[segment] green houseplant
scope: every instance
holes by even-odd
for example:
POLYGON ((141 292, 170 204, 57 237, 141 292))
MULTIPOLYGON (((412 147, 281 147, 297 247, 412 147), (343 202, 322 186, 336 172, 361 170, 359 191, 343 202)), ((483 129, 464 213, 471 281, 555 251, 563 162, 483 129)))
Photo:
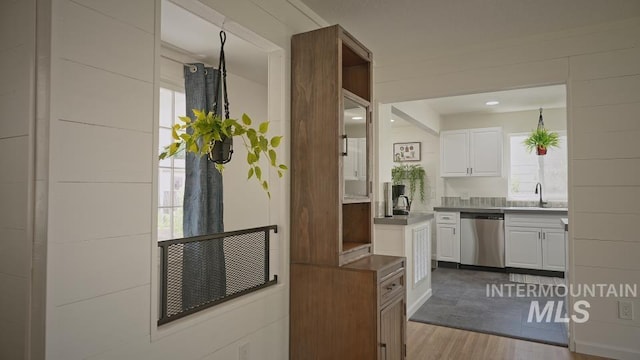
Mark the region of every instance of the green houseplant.
MULTIPOLYGON (((263 173, 260 163, 261 157, 267 159, 270 166, 276 169, 279 177, 283 177, 283 172, 287 170, 287 166, 277 162, 277 154, 276 149, 280 145, 282 136, 274 136, 270 138, 266 136, 269 126, 269 121, 260 123, 257 128, 252 127, 252 119, 244 113, 240 122, 235 119, 222 119, 219 115, 194 109, 195 121, 187 116, 178 117, 182 123, 175 124, 172 129, 172 135, 174 142, 167 146, 159 156, 160 160, 174 155, 183 150, 203 156, 207 155, 212 159, 212 153, 229 138, 238 137, 242 139, 243 144, 247 150, 248 179, 255 178, 270 198, 269 183, 263 177, 263 173)), ((216 163, 215 168, 222 173, 224 169, 224 164, 216 163)))
POLYGON ((558 133, 550 131, 542 127, 532 131, 530 135, 524 142, 529 152, 532 152, 535 148, 538 155, 546 155, 548 148, 553 147, 559 147, 559 137, 558 133))
POLYGON ((424 203, 425 197, 425 188, 424 190, 426 172, 421 165, 398 165, 392 168, 392 181, 394 185, 401 185, 407 181, 409 184, 409 191, 413 200, 416 189, 419 189, 420 201, 424 203))

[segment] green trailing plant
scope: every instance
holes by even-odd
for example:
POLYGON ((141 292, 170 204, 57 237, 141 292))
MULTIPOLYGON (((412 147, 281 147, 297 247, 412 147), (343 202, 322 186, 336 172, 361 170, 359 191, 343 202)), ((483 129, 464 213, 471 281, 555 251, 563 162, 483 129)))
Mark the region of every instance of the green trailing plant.
MULTIPOLYGON (((247 151, 248 179, 255 178, 266 193, 270 199, 269 182, 263 178, 263 172, 260 162, 261 158, 267 159, 270 166, 276 169, 280 178, 287 169, 286 165, 277 162, 277 149, 281 142, 282 136, 267 137, 269 126, 269 121, 260 123, 257 128, 252 127, 252 119, 247 115, 243 113, 241 121, 234 119, 222 119, 219 115, 194 109, 193 112, 195 116, 194 120, 187 116, 178 117, 182 123, 175 124, 172 129, 172 135, 174 142, 167 146, 159 156, 161 160, 175 155, 184 150, 202 156, 210 154, 216 142, 222 142, 225 138, 240 137, 247 151)), ((224 165, 216 163, 215 167, 221 174, 224 170, 224 165)))
POLYGON ((394 185, 400 185, 405 183, 405 182, 409 184, 409 192, 413 200, 417 188, 419 191, 420 201, 425 202, 425 181, 426 173, 424 169, 421 165, 398 165, 392 168, 392 181, 394 185))
POLYGON ((546 151, 546 149, 559 146, 559 134, 555 132, 550 131, 544 128, 538 128, 530 133, 529 137, 525 139, 524 144, 531 153, 534 149, 538 149, 546 151))

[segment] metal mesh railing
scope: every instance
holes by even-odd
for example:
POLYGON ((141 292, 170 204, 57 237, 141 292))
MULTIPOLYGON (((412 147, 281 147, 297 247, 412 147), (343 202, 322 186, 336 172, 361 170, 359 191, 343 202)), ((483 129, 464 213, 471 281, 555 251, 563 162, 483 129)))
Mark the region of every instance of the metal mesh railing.
POLYGON ((269 279, 269 235, 272 230, 277 233, 277 225, 195 237, 158 242, 160 253, 160 309, 158 324, 163 324, 243 295, 277 283, 277 275, 269 279))

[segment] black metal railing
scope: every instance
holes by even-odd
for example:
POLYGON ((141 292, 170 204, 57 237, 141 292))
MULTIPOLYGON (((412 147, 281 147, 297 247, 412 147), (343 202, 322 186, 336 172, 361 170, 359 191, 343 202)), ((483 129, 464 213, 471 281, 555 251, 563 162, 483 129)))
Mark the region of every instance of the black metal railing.
POLYGON ((158 242, 160 253, 160 304, 158 326, 183 317, 277 283, 277 275, 269 279, 269 268, 270 231, 277 233, 277 225, 262 227, 158 242))

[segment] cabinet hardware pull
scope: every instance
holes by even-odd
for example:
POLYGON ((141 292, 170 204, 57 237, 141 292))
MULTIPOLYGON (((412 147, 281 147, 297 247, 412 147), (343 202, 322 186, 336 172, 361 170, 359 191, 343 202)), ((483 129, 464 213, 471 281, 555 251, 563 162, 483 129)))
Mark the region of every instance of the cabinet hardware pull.
POLYGON ((342 153, 343 156, 348 156, 348 138, 346 134, 344 135, 342 135, 342 136, 344 143, 344 147, 345 151, 343 152, 342 153))
POLYGON ((542 239, 546 240, 546 233, 543 232, 542 235, 542 239))
POLYGON ((473 173, 473 168, 470 168, 470 175, 474 174, 473 173))
POLYGON ((453 233, 455 236, 456 232, 456 228, 453 228, 453 233))
POLYGON ((538 232, 538 238, 541 239, 541 232, 538 232))

